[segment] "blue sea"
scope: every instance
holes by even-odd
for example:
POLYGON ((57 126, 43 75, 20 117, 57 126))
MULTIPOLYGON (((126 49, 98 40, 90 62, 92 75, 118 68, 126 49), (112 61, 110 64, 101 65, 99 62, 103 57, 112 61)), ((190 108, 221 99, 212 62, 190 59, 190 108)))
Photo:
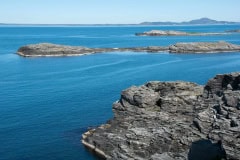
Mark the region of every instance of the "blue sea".
POLYGON ((121 47, 154 46, 158 45, 165 46, 179 42, 196 42, 194 41, 208 42, 225 41, 240 45, 240 34, 237 33, 229 35, 176 37, 177 36, 165 37, 136 37, 133 33, 148 31, 154 29, 187 31, 192 32, 224 32, 225 30, 240 29, 240 25, 181 26, 60 26, 6 26, 2 25, 0 28, 0 160, 97 160, 81 143, 81 134, 85 132, 89 127, 94 127, 106 122, 113 117, 112 109, 112 103, 120 98, 121 91, 133 85, 140 85, 152 80, 167 81, 181 80, 195 82, 202 85, 216 74, 240 71, 240 53, 202 54, 185 54, 120 52, 106 53, 85 56, 73 57, 22 58, 15 53, 19 47, 24 45, 45 42, 76 46, 97 47, 121 47))

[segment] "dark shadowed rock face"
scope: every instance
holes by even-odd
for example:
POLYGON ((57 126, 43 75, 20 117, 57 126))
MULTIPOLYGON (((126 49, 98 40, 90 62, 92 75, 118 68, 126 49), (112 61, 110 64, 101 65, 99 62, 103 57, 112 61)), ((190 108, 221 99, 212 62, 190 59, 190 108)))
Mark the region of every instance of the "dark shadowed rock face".
POLYGON ((91 130, 84 134, 82 140, 83 144, 103 157, 107 159, 120 160, 169 160, 199 160, 231 159, 240 160, 240 73, 231 73, 233 74, 218 75, 209 81, 205 86, 201 86, 194 83, 186 82, 160 82, 154 81, 138 87, 134 86, 122 91, 120 100, 113 104, 114 118, 107 123, 98 128, 91 130))

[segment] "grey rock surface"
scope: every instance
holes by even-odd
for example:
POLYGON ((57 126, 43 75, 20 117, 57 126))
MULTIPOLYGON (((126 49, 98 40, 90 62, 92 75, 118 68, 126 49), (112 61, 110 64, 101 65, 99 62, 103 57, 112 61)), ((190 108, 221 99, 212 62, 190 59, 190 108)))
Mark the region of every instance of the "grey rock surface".
POLYGON ((139 36, 203 36, 218 35, 222 35, 227 33, 201 33, 195 32, 197 33, 189 32, 178 31, 170 30, 150 30, 152 31, 148 31, 141 33, 137 33, 134 35, 139 36))
POLYGON ((238 45, 233 44, 222 41, 218 42, 202 42, 184 43, 178 43, 169 47, 169 51, 173 53, 205 53, 214 52, 212 53, 219 52, 225 52, 238 51, 240 50, 240 46, 238 45))
POLYGON ((79 46, 72 46, 60 45, 48 43, 40 43, 38 44, 33 44, 24 46, 19 48, 17 52, 20 56, 29 57, 33 57, 52 56, 78 56, 92 54, 106 52, 117 52, 115 51, 121 52, 125 52, 129 51, 136 52, 155 52, 168 51, 168 47, 155 46, 143 47, 122 48, 90 48, 79 46))
POLYGON ((137 36, 184 36, 189 35, 189 33, 180 31, 176 31, 166 30, 168 31, 160 30, 152 30, 150 31, 149 31, 141 33, 136 33, 137 36))
POLYGON ((231 52, 240 51, 240 45, 237 45, 225 42, 195 42, 191 43, 178 43, 174 45, 168 46, 170 47, 158 46, 139 47, 121 48, 91 48, 76 46, 56 45, 58 44, 45 43, 35 44, 24 46, 19 48, 17 52, 20 56, 29 57, 55 56, 76 56, 92 54, 98 53, 109 52, 125 52, 129 51, 134 52, 150 52, 154 53, 159 52, 182 53, 203 53, 220 52, 218 53, 225 52, 231 52))
POLYGON ((234 30, 229 30, 225 32, 236 33, 240 33, 240 29, 236 29, 234 30))
POLYGON ((176 82, 163 82, 153 81, 139 87, 133 86, 121 92, 121 99, 113 104, 114 118, 103 125, 84 134, 82 141, 85 146, 108 160, 188 160, 208 160, 223 159, 240 160, 240 73, 233 73, 229 74, 219 75, 209 80, 205 86, 201 86, 194 83, 178 81, 176 82))
POLYGON ((35 44, 24 46, 20 48, 19 49, 17 53, 22 56, 60 56, 77 55, 81 55, 94 53, 94 51, 92 49, 84 47, 76 47, 72 46, 60 45, 48 43, 42 43, 38 44, 35 44))

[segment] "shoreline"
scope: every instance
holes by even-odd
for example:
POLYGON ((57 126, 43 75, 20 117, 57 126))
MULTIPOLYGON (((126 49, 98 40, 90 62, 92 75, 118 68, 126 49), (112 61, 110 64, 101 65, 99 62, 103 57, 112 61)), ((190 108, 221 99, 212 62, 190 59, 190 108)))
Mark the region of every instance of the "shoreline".
POLYGON ((87 131, 82 134, 82 138, 81 141, 84 146, 85 147, 89 150, 95 154, 99 157, 105 159, 111 158, 104 152, 104 151, 99 148, 98 148, 89 142, 87 141, 88 137, 89 137, 94 134, 94 133, 96 130, 97 129, 106 129, 110 127, 112 127, 108 124, 103 124, 98 127, 94 129, 91 129, 87 131))
POLYGON ((46 55, 33 55, 35 56, 29 55, 25 55, 25 54, 21 52, 17 52, 17 54, 23 57, 27 57, 25 58, 29 57, 33 57, 31 58, 36 57, 65 57, 80 56, 95 54, 93 53, 79 54, 71 54, 63 55, 65 54, 60 54, 50 55, 52 54, 46 55))

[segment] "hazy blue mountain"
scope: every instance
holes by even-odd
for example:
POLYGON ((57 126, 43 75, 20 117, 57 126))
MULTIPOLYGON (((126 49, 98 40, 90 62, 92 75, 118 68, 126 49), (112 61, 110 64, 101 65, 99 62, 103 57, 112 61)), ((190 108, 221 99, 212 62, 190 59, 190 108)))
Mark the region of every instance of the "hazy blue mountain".
POLYGON ((207 18, 201 18, 199 19, 193 20, 185 22, 144 22, 139 24, 142 25, 192 25, 207 24, 236 24, 240 22, 221 21, 219 21, 207 18))

